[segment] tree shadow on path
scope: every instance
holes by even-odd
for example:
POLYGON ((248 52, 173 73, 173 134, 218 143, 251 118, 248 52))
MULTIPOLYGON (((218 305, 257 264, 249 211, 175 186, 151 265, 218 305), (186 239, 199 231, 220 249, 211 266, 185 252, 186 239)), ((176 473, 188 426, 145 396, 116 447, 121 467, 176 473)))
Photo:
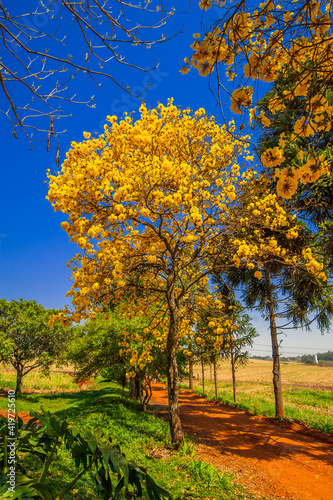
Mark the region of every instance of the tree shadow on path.
MULTIPOLYGON (((299 431, 300 426, 289 424, 265 417, 253 415, 233 407, 205 399, 189 391, 182 390, 179 395, 180 411, 181 419, 185 430, 190 434, 194 434, 198 437, 200 442, 217 449, 222 453, 229 453, 247 458, 254 458, 260 461, 266 461, 296 455, 304 455, 309 459, 320 460, 333 467, 333 451, 332 446, 333 440, 331 436, 325 436, 315 431, 310 431, 313 435, 306 435, 299 431)), ((153 398, 161 403, 167 404, 167 394, 162 384, 155 384, 153 398)))

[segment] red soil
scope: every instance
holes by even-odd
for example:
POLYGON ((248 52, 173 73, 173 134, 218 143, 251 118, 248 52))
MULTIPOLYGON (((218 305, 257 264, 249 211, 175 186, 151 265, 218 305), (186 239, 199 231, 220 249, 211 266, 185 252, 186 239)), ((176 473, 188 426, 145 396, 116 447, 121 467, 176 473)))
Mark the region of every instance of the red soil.
MULTIPOLYGON (((31 417, 29 412, 19 412, 21 413, 16 413, 16 416, 18 416, 22 419, 24 424, 25 424, 33 417, 31 417)), ((0 415, 6 418, 7 418, 7 414, 8 415, 6 411, 0 411, 0 415)))
MULTIPOLYGON (((91 382, 91 377, 89 377, 85 379, 81 379, 77 384, 80 389, 88 387, 94 385, 94 382, 91 382)), ((62 373, 66 373, 71 376, 74 377, 74 372, 64 372, 62 373)))
MULTIPOLYGON (((324 434, 316 432, 296 424, 289 424, 260 416, 256 416, 229 406, 207 400, 187 390, 182 390, 179 397, 181 418, 185 432, 196 437, 198 458, 214 465, 235 475, 238 481, 245 485, 253 494, 264 495, 271 499, 304 500, 330 500, 333 496, 333 438, 324 434)), ((163 415, 167 408, 167 389, 164 384, 156 383, 153 387, 153 394, 150 404, 156 405, 163 415)))

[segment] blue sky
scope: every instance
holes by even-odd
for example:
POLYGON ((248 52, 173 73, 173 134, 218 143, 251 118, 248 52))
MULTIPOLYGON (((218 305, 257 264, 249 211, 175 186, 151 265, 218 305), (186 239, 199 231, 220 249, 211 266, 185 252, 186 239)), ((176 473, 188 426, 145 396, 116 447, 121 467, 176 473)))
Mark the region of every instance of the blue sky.
MULTIPOLYGON (((51 144, 50 153, 46 152, 45 142, 35 142, 32 147, 20 134, 18 140, 13 137, 11 123, 1 114, 0 119, 1 134, 2 180, 0 190, 0 297, 9 300, 23 298, 27 300, 34 299, 45 307, 62 308, 67 302, 65 295, 70 287, 70 274, 65 264, 76 254, 76 246, 68 242, 67 234, 61 229, 60 224, 66 218, 63 214, 55 213, 45 197, 47 193, 46 169, 56 172, 58 168, 55 163, 56 143, 51 144)), ((179 71, 183 65, 183 59, 191 54, 192 33, 200 31, 201 12, 194 0, 191 10, 180 12, 179 5, 184 9, 187 2, 166 2, 168 8, 175 4, 176 12, 163 29, 164 35, 169 36, 180 31, 183 25, 183 31, 171 40, 147 50, 130 46, 124 51, 127 56, 146 69, 159 60, 158 68, 148 73, 143 73, 112 62, 106 67, 116 79, 131 85, 133 91, 141 91, 150 83, 150 88, 144 96, 148 106, 155 107, 158 101, 165 103, 169 97, 174 97, 175 104, 194 109, 202 107, 222 121, 219 108, 208 86, 208 79, 200 77, 194 69, 188 75, 181 75, 179 71)), ((72 140, 81 141, 83 131, 102 133, 106 115, 120 115, 125 111, 139 110, 140 102, 109 81, 103 79, 100 88, 83 76, 75 80, 76 92, 84 97, 94 94, 96 107, 92 109, 80 104, 65 108, 73 114, 68 118, 64 118, 59 125, 68 131, 60 136, 61 162, 72 140)), ((315 329, 311 332, 293 332, 283 339, 284 354, 312 353, 333 349, 332 335, 321 336, 315 329)), ((257 312, 253 312, 254 324, 260 334, 256 340, 254 354, 269 355, 271 351, 268 325, 257 312)), ((218 15, 215 9, 206 15, 206 26, 218 15)), ((227 117, 231 117, 229 110, 230 103, 227 97, 224 108, 227 117)), ((80 50, 79 40, 70 46, 72 52, 80 50)), ((15 4, 17 9, 24 8, 25 0, 18 0, 15 4)), ((13 87, 11 95, 18 98, 19 88, 13 87)), ((68 23, 63 26, 64 31, 70 31, 73 27, 68 23)), ((5 99, 1 94, 1 109, 5 99)))

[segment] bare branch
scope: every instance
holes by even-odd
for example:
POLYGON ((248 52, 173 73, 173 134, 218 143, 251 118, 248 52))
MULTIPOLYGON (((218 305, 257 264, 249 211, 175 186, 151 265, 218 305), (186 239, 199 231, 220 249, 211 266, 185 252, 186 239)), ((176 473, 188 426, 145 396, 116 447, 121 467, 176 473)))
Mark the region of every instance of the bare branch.
POLYGON ((103 78, 110 80, 125 92, 139 99, 143 92, 136 93, 131 91, 130 87, 115 77, 110 62, 117 63, 145 72, 157 67, 158 61, 149 68, 140 66, 135 62, 125 59, 118 51, 122 46, 133 45, 132 51, 135 59, 135 47, 143 46, 148 48, 153 44, 163 42, 167 40, 160 30, 173 13, 165 11, 162 0, 155 0, 158 5, 127 2, 120 0, 116 2, 92 0, 48 0, 39 3, 34 10, 12 13, 14 7, 0 2, 0 40, 3 44, 2 57, 0 64, 0 85, 11 108, 1 110, 14 126, 13 134, 18 126, 31 141, 27 131, 30 128, 47 135, 47 149, 49 149, 51 137, 56 138, 61 131, 55 128, 52 120, 52 131, 46 124, 42 126, 34 120, 37 116, 48 120, 68 116, 67 112, 61 107, 53 107, 54 99, 70 104, 78 103, 91 106, 91 99, 76 99, 76 93, 70 90, 79 72, 91 77, 98 87, 103 78), (73 55, 68 54, 68 47, 77 46, 83 47, 82 51, 75 49, 73 55), (33 96, 40 103, 32 109, 29 94, 33 96), (67 27, 72 22, 70 31, 65 35, 61 34, 67 27), (148 13, 152 22, 148 24, 144 22, 148 13), (155 36, 145 37, 147 29, 155 36), (77 37, 81 38, 81 46, 77 42, 77 37), (24 92, 18 91, 18 83, 24 92), (43 40, 47 48, 43 49, 43 40), (108 64, 107 70, 102 68, 108 64), (70 76, 65 75, 70 71, 70 76))

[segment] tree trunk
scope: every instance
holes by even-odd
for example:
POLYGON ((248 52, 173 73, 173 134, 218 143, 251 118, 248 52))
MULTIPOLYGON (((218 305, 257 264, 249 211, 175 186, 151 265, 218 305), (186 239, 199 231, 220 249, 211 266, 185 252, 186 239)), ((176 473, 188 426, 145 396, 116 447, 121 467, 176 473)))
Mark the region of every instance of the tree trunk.
POLYGON ((141 399, 140 397, 141 403, 142 411, 146 413, 147 407, 152 395, 151 380, 149 376, 145 376, 141 388, 142 386, 142 390, 141 399))
POLYGON ((189 390, 193 391, 193 360, 191 356, 189 359, 189 390))
POLYGON ((217 370, 216 361, 215 359, 213 364, 214 372, 214 376, 215 392, 215 397, 218 398, 218 393, 217 376, 217 370))
POLYGON ((129 397, 132 399, 137 399, 137 388, 136 379, 137 378, 133 377, 131 379, 130 377, 129 390, 129 397))
POLYGON ((233 395, 234 403, 237 403, 237 394, 236 387, 235 368, 235 364, 234 353, 232 349, 232 347, 230 352, 231 356, 231 363, 232 375, 233 391, 233 395))
POLYGON ((205 383, 204 368, 204 363, 205 362, 201 361, 202 371, 202 382, 203 396, 205 396, 205 383))
POLYGON ((143 389, 142 384, 138 377, 136 375, 135 379, 136 385, 136 399, 137 399, 141 400, 143 393, 143 389))
POLYGON ((268 269, 265 269, 265 274, 267 285, 267 298, 269 311, 270 323, 270 327, 272 344, 273 366, 273 384, 275 400, 275 416, 277 417, 284 418, 283 398, 282 393, 282 387, 280 365, 279 353, 279 349, 277 335, 276 320, 274 304, 273 289, 271 282, 270 275, 268 269))
POLYGON ((14 368, 16 368, 17 374, 16 383, 16 387, 15 392, 18 394, 22 393, 21 392, 22 387, 23 371, 23 366, 19 364, 14 368))
POLYGON ((122 392, 123 394, 125 387, 126 389, 127 381, 126 372, 123 372, 125 373, 121 376, 122 392))
POLYGON ((173 286, 171 286, 168 292, 168 303, 170 315, 170 321, 166 352, 167 362, 168 395, 169 411, 169 420, 172 444, 173 443, 178 445, 183 442, 183 432, 179 413, 178 394, 179 377, 176 356, 178 344, 178 326, 179 322, 178 313, 178 305, 176 302, 175 294, 173 286))

